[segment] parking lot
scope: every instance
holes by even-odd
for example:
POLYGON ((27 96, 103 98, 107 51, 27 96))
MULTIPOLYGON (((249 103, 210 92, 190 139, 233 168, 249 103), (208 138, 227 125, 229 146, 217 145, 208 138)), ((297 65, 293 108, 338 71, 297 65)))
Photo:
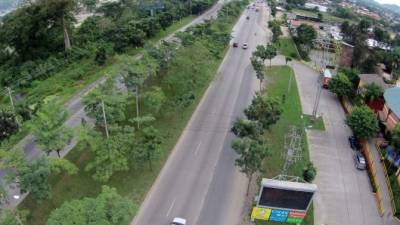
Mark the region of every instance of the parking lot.
MULTIPOLYGON (((350 130, 344 123, 345 115, 337 98, 326 90, 323 90, 321 96, 319 107, 319 114, 322 114, 324 120, 326 131, 307 130, 311 159, 317 169, 317 176, 315 182, 318 186, 318 191, 314 201, 314 213, 316 225, 372 225, 383 224, 382 220, 379 214, 376 202, 372 192, 368 176, 366 171, 357 170, 354 165, 353 156, 354 152, 349 145, 348 138, 351 134, 350 130)), ((303 112, 307 114, 312 114, 314 104, 317 91, 318 74, 313 70, 302 64, 294 62, 293 66, 298 84, 302 104, 303 112)))

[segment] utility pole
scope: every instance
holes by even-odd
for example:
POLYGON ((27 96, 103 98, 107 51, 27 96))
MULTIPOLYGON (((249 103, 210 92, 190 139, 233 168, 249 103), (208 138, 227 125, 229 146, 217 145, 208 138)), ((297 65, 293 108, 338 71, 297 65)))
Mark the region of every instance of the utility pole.
POLYGON ((9 97, 12 109, 14 113, 16 122, 19 124, 19 123, 16 112, 14 104, 12 95, 12 91, 10 87, 6 87, 9 97))
POLYGON ((106 135, 108 140, 109 137, 109 134, 108 129, 106 117, 105 110, 104 100, 101 101, 102 109, 103 117, 105 129, 106 135))
POLYGON ((139 112, 139 88, 137 84, 136 87, 136 109, 137 125, 138 130, 140 128, 139 115, 140 117, 139 112))

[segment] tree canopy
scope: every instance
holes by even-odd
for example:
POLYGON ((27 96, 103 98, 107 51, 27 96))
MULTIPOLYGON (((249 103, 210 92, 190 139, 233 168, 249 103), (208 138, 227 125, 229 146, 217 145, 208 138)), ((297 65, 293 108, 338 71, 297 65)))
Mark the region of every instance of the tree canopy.
POLYGON ((115 188, 111 188, 107 186, 103 186, 102 191, 96 198, 84 198, 80 200, 74 200, 64 203, 61 207, 54 210, 50 215, 47 221, 46 225, 73 225, 77 224, 98 225, 113 225, 128 224, 136 208, 132 201, 127 198, 120 196, 117 192, 115 188))
POLYGON ((277 98, 268 97, 258 93, 253 99, 251 105, 246 109, 245 110, 245 114, 249 120, 259 121, 262 125, 264 129, 269 129, 271 125, 275 124, 279 119, 281 114, 282 114, 282 110, 280 102, 277 98))
POLYGON ((341 97, 350 96, 353 90, 353 86, 347 76, 342 73, 339 73, 331 79, 328 85, 328 89, 339 97, 341 97))
POLYGON ((347 116, 346 120, 346 124, 350 127, 354 134, 356 136, 360 138, 368 139, 372 137, 378 130, 378 122, 376 116, 373 111, 366 106, 357 106, 355 107, 354 107, 350 115, 347 116))

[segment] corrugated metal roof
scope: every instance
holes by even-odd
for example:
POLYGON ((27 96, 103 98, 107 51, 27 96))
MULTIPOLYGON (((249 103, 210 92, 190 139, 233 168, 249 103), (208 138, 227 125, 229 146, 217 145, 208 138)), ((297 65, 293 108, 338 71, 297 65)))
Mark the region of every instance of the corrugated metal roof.
POLYGON ((388 107, 392 110, 397 117, 400 117, 400 88, 398 87, 394 87, 396 88, 391 88, 386 90, 384 93, 384 98, 388 107))

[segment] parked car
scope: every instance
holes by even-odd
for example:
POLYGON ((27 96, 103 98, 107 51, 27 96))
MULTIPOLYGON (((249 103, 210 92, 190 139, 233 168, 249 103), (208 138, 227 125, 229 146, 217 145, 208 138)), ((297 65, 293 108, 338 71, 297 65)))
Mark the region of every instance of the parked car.
POLYGON ((236 42, 234 42, 232 46, 235 48, 239 47, 238 46, 238 43, 236 42))
POLYGON ((349 140, 350 147, 354 150, 360 150, 361 148, 361 146, 358 140, 355 136, 349 136, 348 140, 349 140))
POLYGON ((365 170, 366 168, 366 161, 363 155, 360 151, 356 151, 354 155, 354 160, 356 168, 360 170, 365 170))
POLYGON ((186 221, 187 220, 182 218, 176 217, 175 217, 172 222, 171 225, 187 225, 186 221))
POLYGON ((248 44, 247 43, 243 43, 242 48, 243 49, 247 49, 248 48, 248 44))

